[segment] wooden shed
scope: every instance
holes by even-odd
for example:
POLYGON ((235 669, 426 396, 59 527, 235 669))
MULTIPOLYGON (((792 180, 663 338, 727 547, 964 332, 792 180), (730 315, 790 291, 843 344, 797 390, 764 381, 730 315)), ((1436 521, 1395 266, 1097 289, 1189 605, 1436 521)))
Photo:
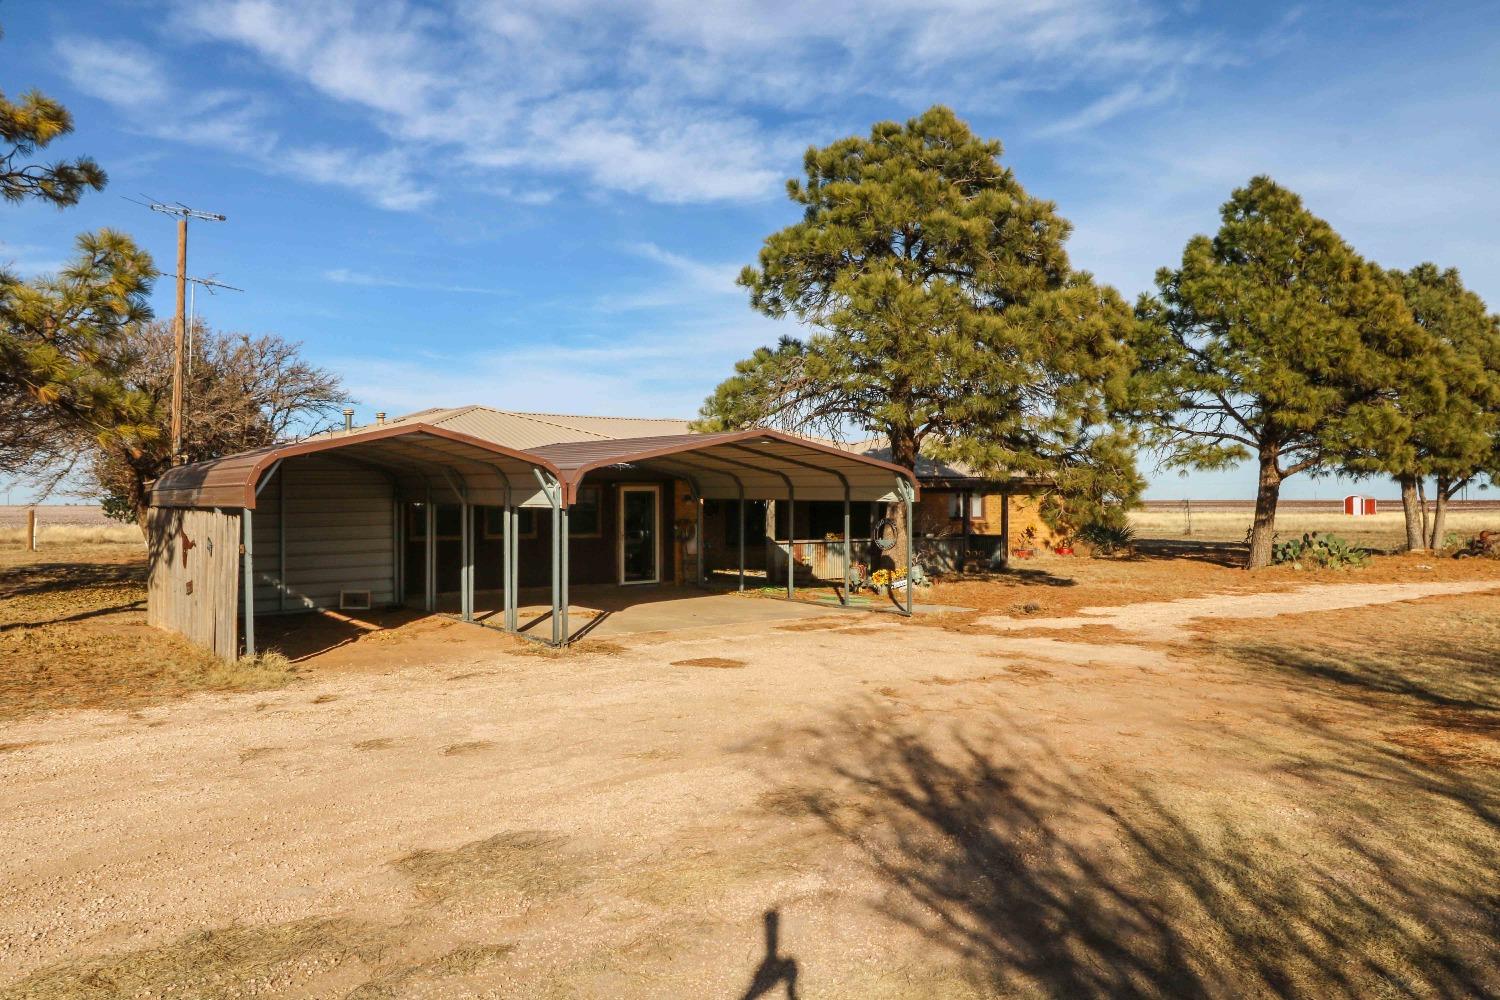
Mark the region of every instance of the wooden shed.
MULTIPOLYGON (((432 423, 410 419, 266 448, 170 470, 154 484, 148 525, 150 560, 148 617, 152 624, 178 631, 226 658, 254 653, 256 616, 323 609, 414 606, 436 613, 441 593, 458 595, 458 618, 474 622, 476 591, 494 588, 503 602, 497 617, 508 631, 519 631, 517 593, 522 586, 551 586, 551 643, 567 644, 570 581, 657 585, 672 578, 670 501, 683 483, 697 512, 696 538, 702 538, 705 502, 738 502, 743 525, 746 501, 842 501, 846 564, 853 502, 912 502, 917 492, 911 473, 882 461, 772 430, 578 441, 522 449, 432 423)), ((703 546, 697 544, 694 583, 704 580, 703 546)), ((740 586, 744 580, 744 543, 740 543, 740 586)))

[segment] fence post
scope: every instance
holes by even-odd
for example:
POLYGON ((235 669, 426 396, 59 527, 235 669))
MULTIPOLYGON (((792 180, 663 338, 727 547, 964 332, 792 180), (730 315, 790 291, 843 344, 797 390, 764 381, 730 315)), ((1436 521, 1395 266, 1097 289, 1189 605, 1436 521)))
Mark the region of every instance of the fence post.
POLYGON ((33 552, 37 551, 37 515, 36 508, 33 506, 27 510, 27 525, 26 532, 27 550, 33 552))

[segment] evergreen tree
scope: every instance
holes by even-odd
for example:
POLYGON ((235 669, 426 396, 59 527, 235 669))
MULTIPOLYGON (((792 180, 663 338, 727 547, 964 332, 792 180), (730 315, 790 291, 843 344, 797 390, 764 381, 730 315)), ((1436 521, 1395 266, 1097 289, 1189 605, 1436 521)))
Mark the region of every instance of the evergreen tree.
POLYGON ((107 180, 105 172, 91 158, 83 157, 46 164, 26 162, 39 150, 73 130, 72 117, 65 107, 35 90, 23 94, 19 102, 9 100, 0 90, 0 197, 14 203, 31 197, 62 207, 75 205, 86 190, 102 190, 107 180))
MULTIPOLYGON (((148 400, 124 387, 104 360, 149 313, 147 298, 156 273, 150 258, 122 233, 105 230, 77 237, 78 258, 57 275, 25 282, 0 266, 0 474, 39 473, 48 468, 65 472, 59 465, 82 441, 143 441, 151 435, 148 400)), ((26 162, 36 152, 72 130, 72 118, 63 106, 33 90, 16 103, 0 95, 0 196, 11 203, 34 198, 63 208, 75 204, 86 189, 102 189, 107 177, 89 157, 47 165, 26 162)))
POLYGON ((1393 389, 1431 346, 1411 317, 1398 288, 1382 271, 1360 258, 1325 221, 1310 213, 1297 195, 1261 175, 1234 192, 1221 211, 1222 226, 1214 237, 1196 236, 1186 246, 1180 267, 1157 272, 1158 298, 1143 297, 1138 307, 1137 349, 1156 398, 1172 402, 1148 415, 1152 439, 1170 468, 1219 469, 1253 457, 1259 466, 1256 506, 1247 565, 1253 569, 1269 564, 1280 486, 1290 475, 1328 471, 1351 449, 1380 454, 1398 451, 1408 439, 1409 419, 1399 408, 1387 405, 1393 389))
POLYGON ((1071 230, 1052 203, 1030 195, 1000 161, 1001 143, 980 139, 946 107, 935 107, 905 123, 879 122, 867 137, 851 137, 805 153, 805 181, 789 180, 788 197, 803 208, 801 220, 767 238, 756 265, 739 276, 756 309, 774 318, 794 317, 817 331, 753 352, 703 405, 699 429, 722 429, 770 423, 787 429, 838 436, 850 429, 878 433, 890 442, 892 461, 911 469, 920 451, 967 460, 991 475, 1015 471, 1044 473, 1104 460, 1129 466, 1114 476, 1074 476, 1101 497, 1106 480, 1128 495, 1140 491, 1123 433, 1108 427, 1108 416, 1127 399, 1133 360, 1122 339, 1133 320, 1117 292, 1072 269, 1063 246, 1071 230))
POLYGON ((153 436, 148 400, 124 386, 107 358, 150 313, 146 300, 156 273, 149 256, 122 233, 105 230, 77 237, 78 257, 59 274, 26 281, 0 270, 0 413, 9 418, 5 432, 0 434, 0 472, 14 473, 35 468, 69 450, 82 437, 101 441, 138 441, 153 436))
POLYGON ((1434 264, 1424 263, 1396 276, 1415 321, 1433 338, 1440 353, 1433 371, 1400 386, 1399 401, 1410 413, 1411 432, 1407 445, 1375 470, 1393 474, 1401 485, 1409 548, 1441 548, 1448 502, 1463 488, 1479 479, 1500 477, 1500 318, 1490 313, 1480 297, 1465 287, 1456 269, 1441 270, 1434 264), (1419 499, 1420 484, 1429 477, 1435 481, 1435 503, 1431 522, 1426 519, 1425 499, 1419 499))

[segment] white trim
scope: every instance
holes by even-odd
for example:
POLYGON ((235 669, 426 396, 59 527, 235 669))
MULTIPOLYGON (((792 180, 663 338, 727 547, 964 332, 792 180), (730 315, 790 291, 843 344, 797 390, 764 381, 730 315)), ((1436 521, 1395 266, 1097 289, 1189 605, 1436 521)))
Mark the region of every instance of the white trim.
POLYGON ((661 578, 661 488, 659 484, 627 484, 621 483, 618 493, 617 540, 617 574, 619 585, 623 586, 659 583, 661 578), (625 495, 632 492, 652 493, 655 501, 655 521, 652 542, 653 575, 650 579, 625 580, 625 495))

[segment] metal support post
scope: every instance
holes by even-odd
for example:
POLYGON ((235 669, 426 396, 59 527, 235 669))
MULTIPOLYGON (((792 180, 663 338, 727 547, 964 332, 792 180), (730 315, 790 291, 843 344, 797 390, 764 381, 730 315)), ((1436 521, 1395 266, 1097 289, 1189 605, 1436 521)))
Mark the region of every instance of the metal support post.
POLYGON ((560 547, 561 555, 560 598, 559 606, 560 618, 560 645, 567 645, 570 638, 569 613, 570 605, 570 510, 568 506, 561 504, 561 490, 559 490, 560 547))
POLYGON ((745 502, 743 486, 741 484, 738 502, 738 516, 739 520, 738 537, 738 590, 743 592, 745 585, 745 502))
POLYGON ((787 526, 787 574, 786 587, 788 600, 794 599, 794 579, 795 559, 794 550, 795 528, 795 497, 794 490, 788 482, 787 526))
POLYGON ((906 558, 905 613, 908 617, 913 614, 914 573, 913 554, 913 538, 914 534, 913 515, 913 490, 910 483, 903 479, 899 481, 899 492, 904 502, 905 514, 906 558))
POLYGON ((841 603, 847 605, 850 599, 850 582, 853 576, 852 567, 851 544, 851 505, 849 489, 846 485, 843 506, 843 528, 844 584, 841 590, 841 603))

